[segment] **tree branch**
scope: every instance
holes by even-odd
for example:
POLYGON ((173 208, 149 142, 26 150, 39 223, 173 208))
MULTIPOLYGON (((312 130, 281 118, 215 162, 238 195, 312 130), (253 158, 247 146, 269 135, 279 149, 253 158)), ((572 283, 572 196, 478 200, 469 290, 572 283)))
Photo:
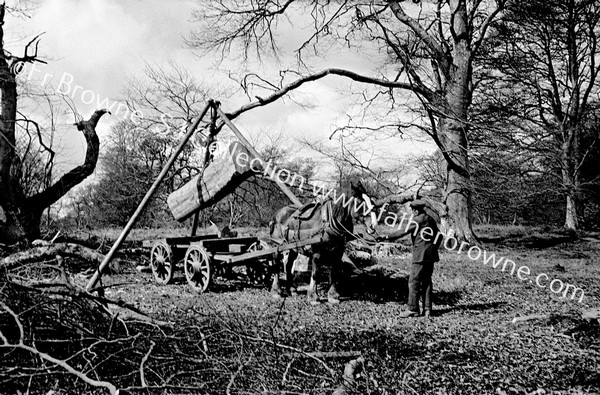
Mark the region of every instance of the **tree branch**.
POLYGON ((424 42, 432 56, 441 64, 445 74, 449 69, 449 65, 442 45, 432 36, 425 29, 419 22, 406 14, 399 1, 390 1, 390 7, 397 19, 408 27, 424 42))
POLYGON ((0 306, 8 313, 12 316, 19 329, 19 340, 17 344, 9 343, 4 335, 0 333, 0 338, 4 344, 0 344, 0 348, 15 348, 27 351, 61 368, 74 375, 86 383, 96 387, 103 387, 109 390, 111 394, 117 394, 117 387, 111 383, 106 381, 96 380, 89 377, 85 374, 77 370, 67 363, 66 361, 55 358, 48 354, 40 351, 33 347, 29 346, 24 343, 24 329, 17 314, 13 311, 4 303, 0 302, 0 306))
POLYGON ((100 119, 105 113, 110 113, 105 109, 96 110, 89 120, 85 121, 81 121, 76 124, 78 130, 82 131, 86 140, 87 146, 86 155, 84 163, 65 174, 54 184, 43 191, 27 199, 27 205, 34 211, 41 212, 48 207, 57 201, 71 189, 93 173, 98 160, 100 143, 95 128, 100 119))
POLYGON ((479 28, 478 33, 479 37, 475 38, 472 45, 473 53, 477 53, 484 39, 491 24, 498 15, 504 9, 503 2, 498 2, 495 10, 491 12, 479 28))
POLYGON ((52 258, 58 255, 78 256, 84 259, 96 262, 100 262, 104 259, 104 255, 96 251, 82 245, 73 243, 56 243, 56 244, 44 242, 39 244, 32 248, 27 250, 17 252, 11 255, 7 256, 0 260, 0 270, 10 270, 21 266, 25 264, 43 259, 52 258))
POLYGON ((257 101, 246 104, 235 111, 227 114, 228 118, 233 119, 245 112, 255 108, 263 106, 271 103, 282 97, 306 83, 316 81, 330 75, 335 75, 345 77, 355 81, 390 88, 404 89, 412 91, 419 94, 428 99, 433 98, 433 92, 424 87, 420 87, 410 83, 392 81, 366 76, 348 70, 333 68, 328 68, 316 73, 302 77, 293 82, 282 87, 268 96, 263 98, 259 97, 257 101))

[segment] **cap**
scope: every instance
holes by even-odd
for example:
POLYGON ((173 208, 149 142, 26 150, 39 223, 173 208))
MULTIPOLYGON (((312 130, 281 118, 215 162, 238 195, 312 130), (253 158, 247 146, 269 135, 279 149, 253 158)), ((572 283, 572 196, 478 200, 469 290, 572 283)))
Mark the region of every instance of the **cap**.
POLYGON ((410 202, 410 207, 419 209, 420 208, 424 208, 427 206, 427 202, 423 200, 419 199, 410 202))

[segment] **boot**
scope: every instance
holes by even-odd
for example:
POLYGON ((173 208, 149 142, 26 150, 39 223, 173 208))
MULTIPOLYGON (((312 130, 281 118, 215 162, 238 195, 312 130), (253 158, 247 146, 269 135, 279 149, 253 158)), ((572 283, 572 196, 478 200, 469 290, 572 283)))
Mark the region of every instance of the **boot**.
POLYGON ((419 313, 411 310, 406 310, 402 312, 399 315, 400 318, 404 318, 415 317, 419 316, 419 313))

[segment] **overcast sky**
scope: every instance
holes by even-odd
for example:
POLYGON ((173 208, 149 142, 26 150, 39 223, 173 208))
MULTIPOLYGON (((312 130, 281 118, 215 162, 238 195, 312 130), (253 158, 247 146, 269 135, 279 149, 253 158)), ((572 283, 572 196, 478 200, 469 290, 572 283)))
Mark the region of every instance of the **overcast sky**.
MULTIPOLYGON (((78 112, 86 119, 97 107, 96 103, 107 98, 117 101, 123 99, 123 87, 129 77, 143 75, 144 63, 163 64, 171 59, 188 68, 200 80, 217 80, 222 77, 214 71, 215 58, 200 58, 184 45, 183 39, 193 27, 190 21, 190 12, 199 2, 184 0, 167 1, 161 0, 45 0, 40 3, 29 19, 9 18, 4 26, 11 39, 7 40, 7 48, 19 54, 26 39, 44 31, 40 45, 40 53, 49 64, 37 66, 40 71, 36 76, 51 74, 54 83, 58 85, 61 79, 73 77, 69 90, 72 94, 75 85, 82 87, 73 96, 78 112), (83 104, 81 93, 86 90, 93 92, 95 101, 91 104, 83 104), (14 32, 23 38, 19 41, 14 32)), ((305 135, 326 139, 335 126, 345 121, 348 109, 336 85, 340 83, 333 78, 307 85, 294 95, 297 102, 311 105, 305 108, 289 100, 285 103, 277 103, 238 118, 236 122, 242 130, 252 135, 261 130, 271 133, 280 133, 289 138, 305 135)), ((369 55, 351 54, 337 54, 328 59, 327 67, 344 66, 359 72, 369 67, 369 55)), ((83 139, 73 127, 66 124, 62 131, 64 146, 81 146, 83 139)), ((405 140, 393 144, 394 151, 400 154, 417 152, 428 146, 421 143, 405 140)), ((234 109, 249 99, 241 95, 222 102, 225 111, 234 109)), ((115 116, 106 116, 98 127, 101 137, 105 136, 111 124, 118 120, 115 116)), ((263 67, 277 69, 278 65, 266 63, 263 67)), ((236 67, 233 62, 221 67, 236 67)), ((83 100, 91 98, 92 92, 83 100)), ((72 162, 78 162, 75 155, 72 162)), ((231 82, 223 80, 224 85, 231 82)))

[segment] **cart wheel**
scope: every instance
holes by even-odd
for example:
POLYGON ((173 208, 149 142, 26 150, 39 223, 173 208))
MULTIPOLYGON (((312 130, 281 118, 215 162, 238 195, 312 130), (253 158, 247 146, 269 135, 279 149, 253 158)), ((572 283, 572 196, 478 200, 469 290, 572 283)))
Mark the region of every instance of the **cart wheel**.
POLYGON ((211 280, 211 269, 210 258, 204 247, 193 245, 187 249, 184 259, 184 269, 187 281, 192 290, 199 293, 206 291, 211 280))
MULTIPOLYGON (((246 273, 250 282, 256 285, 269 285, 273 270, 274 261, 271 256, 265 256, 267 257, 258 258, 246 265, 246 273)), ((248 252, 253 252, 263 250, 271 247, 265 240, 259 240, 248 247, 248 252)))
POLYGON ((156 281, 160 284, 168 284, 172 281, 174 272, 174 264, 172 251, 169 245, 164 241, 156 241, 151 250, 150 257, 151 269, 156 281))

